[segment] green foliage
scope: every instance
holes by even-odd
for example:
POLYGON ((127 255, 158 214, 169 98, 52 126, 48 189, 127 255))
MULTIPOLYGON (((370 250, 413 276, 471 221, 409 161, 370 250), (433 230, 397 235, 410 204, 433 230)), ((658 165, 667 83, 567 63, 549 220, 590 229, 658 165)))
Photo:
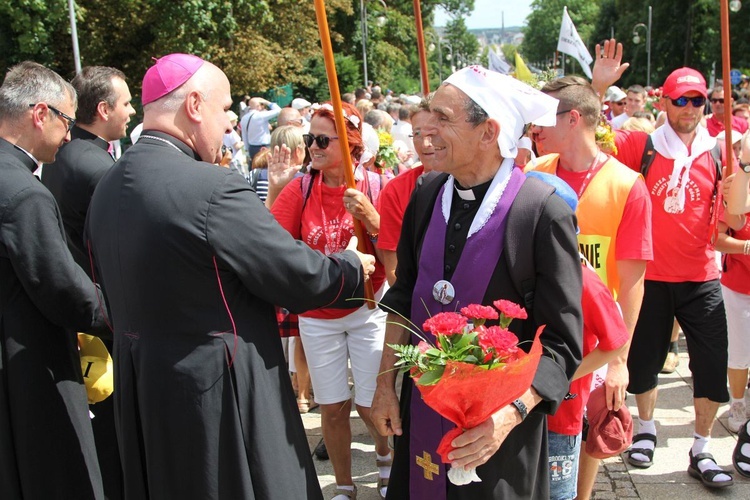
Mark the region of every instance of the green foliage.
MULTIPOLYGON (((314 102, 324 102, 330 100, 330 94, 325 66, 322 55, 309 59, 306 65, 309 73, 309 77, 310 84, 297 85, 298 93, 303 96, 314 102)), ((334 57, 336 68, 339 87, 342 93, 350 89, 357 87, 360 83, 360 67, 358 62, 351 56, 347 56, 335 53, 334 57)))
MULTIPOLYGON (((567 6, 569 14, 579 34, 584 42, 591 47, 599 40, 592 39, 599 14, 599 1, 595 0, 533 0, 531 5, 532 11, 527 20, 527 26, 524 31, 525 38, 519 50, 530 63, 545 62, 553 58, 553 54, 556 50, 562 18, 563 8, 567 6)), ((589 49, 593 57, 593 49, 589 49)))
MULTIPOLYGON (((172 52, 193 53, 209 60, 224 70, 236 95, 247 93, 260 94, 271 88, 291 83, 308 97, 329 95, 322 66, 318 27, 313 2, 294 0, 76 0, 76 18, 82 65, 112 65, 125 71, 135 98, 139 96, 141 79, 153 58, 172 52)), ((36 60, 67 77, 73 77, 73 60, 67 2, 63 0, 5 0, 0 3, 0 71, 26 59, 36 60)), ((365 0, 368 13, 368 77, 398 92, 419 90, 419 64, 412 0, 387 0, 387 11, 375 0, 365 0), (381 26, 377 20, 383 13, 387 22, 381 26)), ((360 13, 360 0, 326 0, 326 8, 342 93, 361 85, 363 79, 360 13)), ((464 16, 473 9, 473 0, 422 0, 421 5, 424 27, 432 24, 434 7, 442 5, 455 17, 464 16)))

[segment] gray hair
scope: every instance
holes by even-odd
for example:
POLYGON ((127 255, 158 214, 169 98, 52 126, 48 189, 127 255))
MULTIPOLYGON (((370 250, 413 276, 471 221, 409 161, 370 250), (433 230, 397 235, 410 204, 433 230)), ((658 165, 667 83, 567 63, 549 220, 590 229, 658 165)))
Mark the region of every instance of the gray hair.
POLYGON ((466 111, 467 115, 466 121, 475 127, 487 120, 489 116, 485 110, 482 107, 469 97, 467 95, 465 102, 464 110, 466 111))
POLYGON ((32 61, 25 61, 14 66, 9 70, 0 89, 0 120, 16 120, 22 117, 29 109, 29 105, 43 102, 56 107, 61 106, 69 97, 75 109, 77 105, 77 95, 73 86, 52 70, 32 61))

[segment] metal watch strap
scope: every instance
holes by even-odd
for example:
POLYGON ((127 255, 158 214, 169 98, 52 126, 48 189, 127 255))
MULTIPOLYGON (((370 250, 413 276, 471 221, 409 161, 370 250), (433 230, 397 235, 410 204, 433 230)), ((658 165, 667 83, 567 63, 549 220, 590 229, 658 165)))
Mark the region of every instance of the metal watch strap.
POLYGON ((519 413, 523 422, 527 416, 528 414, 528 409, 524 402, 519 399, 517 399, 511 403, 517 410, 519 413))

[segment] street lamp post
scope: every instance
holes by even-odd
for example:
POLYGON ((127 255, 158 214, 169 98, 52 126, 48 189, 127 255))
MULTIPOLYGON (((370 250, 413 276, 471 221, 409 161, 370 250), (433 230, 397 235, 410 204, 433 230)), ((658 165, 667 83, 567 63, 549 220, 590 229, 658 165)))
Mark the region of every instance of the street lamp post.
MULTIPOLYGON (((368 84, 367 50, 367 40, 368 36, 367 17, 366 0, 360 0, 361 27, 362 43, 363 58, 364 88, 367 88, 368 84)), ((388 10, 384 0, 378 0, 386 11, 388 10)))
POLYGON ((428 50, 433 51, 436 47, 438 51, 438 69, 439 79, 441 83, 443 80, 442 75, 443 63, 442 46, 445 45, 447 46, 450 52, 446 56, 446 60, 452 60, 452 47, 449 42, 444 39, 438 35, 431 32, 427 32, 425 33, 438 44, 431 43, 428 50))
POLYGON ((650 77, 651 55, 651 45, 652 23, 652 7, 649 5, 648 12, 648 25, 641 23, 636 24, 633 28, 633 43, 637 45, 641 40, 637 30, 640 28, 646 29, 647 53, 647 86, 650 86, 650 77))

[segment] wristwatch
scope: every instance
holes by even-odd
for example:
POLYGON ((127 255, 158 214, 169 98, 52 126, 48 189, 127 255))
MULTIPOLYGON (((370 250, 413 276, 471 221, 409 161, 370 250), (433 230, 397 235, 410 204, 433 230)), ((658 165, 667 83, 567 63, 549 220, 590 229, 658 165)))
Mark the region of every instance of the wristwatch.
POLYGON ((739 163, 740 167, 745 173, 749 173, 750 175, 750 163, 746 163, 741 161, 739 163))
POLYGON ((519 399, 517 399, 511 403, 517 410, 519 412, 522 422, 527 417, 528 413, 528 409, 524 402, 519 399))

